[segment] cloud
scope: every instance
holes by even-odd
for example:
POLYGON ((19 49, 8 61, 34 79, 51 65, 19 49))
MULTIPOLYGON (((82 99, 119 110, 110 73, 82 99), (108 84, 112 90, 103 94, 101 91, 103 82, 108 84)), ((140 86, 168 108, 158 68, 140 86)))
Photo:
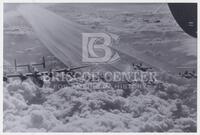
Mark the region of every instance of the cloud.
MULTIPOLYGON (((195 111, 191 111, 193 107, 186 104, 183 104, 189 99, 182 99, 182 93, 187 91, 191 87, 181 87, 177 85, 165 82, 162 89, 158 89, 154 92, 150 87, 134 89, 128 97, 123 97, 124 90, 120 89, 116 90, 112 88, 108 89, 91 90, 85 85, 78 87, 66 87, 54 92, 51 88, 39 88, 29 80, 22 83, 18 81, 14 81, 4 87, 4 131, 7 132, 53 132, 75 132, 79 131, 84 132, 106 132, 110 131, 115 132, 170 132, 174 131, 178 132, 185 131, 196 131, 196 115, 195 111), (42 102, 34 102, 40 100, 42 102), (175 98, 171 95, 176 95, 175 98)), ((106 83, 101 82, 101 84, 106 86, 106 83)))

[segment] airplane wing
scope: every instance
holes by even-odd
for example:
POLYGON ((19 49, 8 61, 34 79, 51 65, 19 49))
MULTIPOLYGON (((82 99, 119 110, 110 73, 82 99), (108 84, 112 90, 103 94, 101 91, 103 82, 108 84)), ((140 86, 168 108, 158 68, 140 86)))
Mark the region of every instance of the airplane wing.
POLYGON ((10 74, 5 76, 8 78, 20 77, 20 74, 10 74))
POLYGON ((54 72, 60 72, 58 73, 63 72, 68 72, 79 69, 89 67, 89 65, 84 66, 74 67, 68 69, 66 68, 62 69, 54 70, 54 72))
POLYGON ((25 76, 33 76, 33 73, 26 73, 25 76))
POLYGON ((87 66, 83 66, 70 68, 70 70, 74 70, 84 68, 91 66, 89 65, 85 65, 87 66))
POLYGON ((53 72, 60 72, 58 73, 68 71, 71 71, 66 69, 66 68, 62 69, 53 70, 53 72))
POLYGON ((191 36, 195 37, 196 39, 197 35, 197 3, 168 3, 169 8, 172 14, 176 21, 179 25, 185 32, 191 36))
MULTIPOLYGON (((5 76, 8 78, 21 77, 23 75, 29 77, 35 75, 32 73, 28 73, 24 74, 20 75, 22 74, 9 74, 5 76)), ((44 72, 39 72, 39 74, 40 74, 44 72)), ((46 73, 47 73, 47 72, 46 71, 46 73)))
MULTIPOLYGON (((19 77, 22 75, 20 74, 9 74, 5 76, 9 78, 19 77)), ((25 76, 33 76, 33 73, 25 73, 27 74, 22 74, 25 76)))
MULTIPOLYGON (((42 72, 38 72, 37 75, 37 76, 41 76, 46 74, 47 76, 48 72, 46 71, 42 72)), ((29 76, 34 76, 34 73, 27 73, 24 75, 29 76)))

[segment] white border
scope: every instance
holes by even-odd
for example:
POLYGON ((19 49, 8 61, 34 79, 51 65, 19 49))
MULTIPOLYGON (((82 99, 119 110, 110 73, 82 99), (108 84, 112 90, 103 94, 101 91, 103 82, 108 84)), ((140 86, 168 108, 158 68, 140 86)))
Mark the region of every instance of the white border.
MULTIPOLYGON (((200 2, 197 0, 117 0, 91 0, 0 0, 0 25, 1 23, 0 30, 0 63, 1 61, 0 70, 0 78, 3 78, 3 3, 171 3, 169 2, 176 3, 191 3, 193 2, 198 3, 198 37, 200 36, 199 31, 199 21, 200 15, 199 4, 200 2)), ((197 110, 198 114, 197 121, 197 133, 135 133, 137 132, 129 133, 100 133, 96 132, 90 133, 19 133, 21 132, 15 133, 3 133, 3 81, 0 81, 1 88, 0 101, 0 134, 12 134, 19 135, 23 134, 32 135, 37 134, 44 135, 48 134, 57 135, 55 134, 63 135, 65 134, 70 135, 68 134, 81 135, 79 134, 86 135, 90 134, 98 135, 113 134, 120 135, 124 134, 131 135, 156 135, 161 135, 159 134, 166 135, 175 135, 173 134, 182 135, 189 135, 187 134, 195 135, 199 135, 200 133, 200 123, 199 125, 200 119, 199 115, 200 105, 200 99, 199 85, 197 85, 197 110)), ((199 44, 199 37, 197 40, 197 62, 198 60, 197 67, 197 73, 198 75, 197 84, 200 84, 199 75, 199 70, 198 70, 200 67, 199 59, 200 55, 199 52, 200 47, 198 46, 199 44)))
MULTIPOLYGON (((3 78, 3 5, 1 1, 0 3, 0 64, 1 62, 0 69, 0 77, 3 78)), ((0 81, 1 90, 0 99, 0 113, 1 111, 0 116, 1 116, 0 119, 0 131, 4 131, 2 130, 3 128, 3 83, 4 82, 0 81)))

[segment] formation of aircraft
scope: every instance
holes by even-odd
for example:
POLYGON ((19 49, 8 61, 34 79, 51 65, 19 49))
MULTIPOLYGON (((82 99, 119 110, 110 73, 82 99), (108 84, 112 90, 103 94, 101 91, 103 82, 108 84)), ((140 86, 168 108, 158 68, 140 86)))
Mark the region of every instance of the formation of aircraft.
POLYGON ((139 70, 145 72, 150 71, 148 70, 154 69, 152 67, 148 67, 143 65, 142 63, 136 64, 133 63, 132 65, 134 69, 135 70, 139 70))
POLYGON ((179 76, 180 76, 187 79, 196 79, 197 77, 197 75, 195 71, 194 70, 192 71, 185 70, 184 72, 179 72, 179 76))
POLYGON ((15 69, 17 72, 17 68, 20 67, 27 67, 28 69, 28 73, 22 74, 24 73, 19 72, 14 74, 8 74, 4 73, 3 80, 3 81, 9 83, 8 78, 19 78, 21 81, 22 82, 28 79, 29 78, 31 78, 35 84, 39 86, 40 87, 44 86, 43 85, 43 81, 40 77, 45 75, 50 77, 48 78, 52 78, 53 77, 53 73, 61 73, 63 72, 65 74, 69 73, 69 75, 72 75, 76 72, 74 71, 80 69, 84 68, 89 67, 88 65, 75 67, 71 67, 71 68, 69 67, 61 69, 57 69, 53 70, 51 69, 48 71, 44 71, 40 72, 34 67, 39 66, 41 66, 42 64, 43 68, 46 68, 45 58, 43 56, 43 59, 42 63, 27 64, 17 65, 16 59, 14 63, 15 63, 15 69))
MULTIPOLYGON (((190 35, 194 37, 197 37, 196 22, 196 17, 191 16, 191 14, 196 16, 196 10, 197 5, 193 4, 187 5, 189 4, 168 4, 173 16, 174 16, 177 22, 184 31, 190 35), (184 8, 193 9, 195 10, 190 13, 186 13, 182 14, 182 11, 184 11, 179 9, 186 9, 184 8), (187 21, 182 21, 182 18, 180 18, 180 12, 182 16, 183 14, 184 16, 184 20, 186 20, 187 21)), ((82 66, 70 68, 67 67, 67 68, 55 70, 51 70, 42 72, 36 71, 38 70, 33 70, 35 66, 40 66, 42 65, 44 69, 46 66, 44 56, 42 60, 42 63, 38 63, 21 65, 17 65, 16 59, 15 62, 15 69, 17 72, 17 68, 20 67, 27 67, 28 69, 28 73, 22 74, 24 73, 9 74, 5 74, 3 77, 3 81, 8 82, 8 78, 12 78, 19 77, 22 82, 28 78, 30 77, 41 83, 42 83, 40 77, 44 75, 46 75, 50 77, 52 76, 52 72, 56 72, 59 73, 64 72, 66 75, 66 73, 70 73, 73 74, 75 70, 87 67, 89 66, 82 66)), ((186 72, 179 72, 179 76, 184 78, 189 79, 197 78, 196 72, 194 71, 191 72, 187 70, 184 71, 186 72)), ((132 65, 135 71, 136 70, 146 72, 152 69, 152 67, 149 67, 142 64, 144 63, 135 64, 133 63, 132 65)), ((29 49, 25 49, 24 52, 29 52, 33 50, 35 48, 27 48, 29 49)), ((154 85, 154 83, 152 82, 148 82, 149 85, 154 85)), ((159 20, 155 20, 155 23, 159 23, 161 21, 159 20)), ((145 20, 143 21, 149 22, 149 20, 145 20)), ((21 51, 17 52, 20 53, 24 53, 21 51)), ((125 82, 128 83, 130 82, 125 82)))

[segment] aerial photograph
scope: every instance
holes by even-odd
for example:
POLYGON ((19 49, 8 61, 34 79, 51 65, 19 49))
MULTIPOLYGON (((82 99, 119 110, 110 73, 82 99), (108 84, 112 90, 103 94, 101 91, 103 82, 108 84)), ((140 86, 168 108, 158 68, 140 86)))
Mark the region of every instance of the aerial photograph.
POLYGON ((197 132, 197 3, 181 3, 177 4, 173 3, 3 3, 3 132, 122 132, 197 132))

